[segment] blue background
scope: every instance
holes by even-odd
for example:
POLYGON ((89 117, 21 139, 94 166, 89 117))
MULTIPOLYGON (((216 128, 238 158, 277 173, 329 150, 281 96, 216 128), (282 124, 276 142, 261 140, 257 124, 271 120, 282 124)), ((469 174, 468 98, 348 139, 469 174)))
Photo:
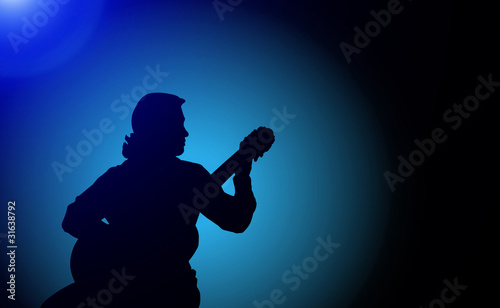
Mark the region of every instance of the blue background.
MULTIPOLYGON (((89 0, 84 2, 71 1, 59 7, 59 11, 16 53, 5 35, 0 38, 1 124, 2 204, 15 199, 17 206, 17 307, 37 307, 52 294, 72 282, 68 263, 75 239, 63 232, 60 225, 67 206, 109 168, 122 162, 121 147, 125 135, 131 133, 130 114, 122 117, 111 109, 112 102, 123 94, 130 95, 148 73, 146 66, 170 73, 150 91, 173 93, 187 100, 183 107, 189 134, 182 159, 199 163, 211 172, 236 150, 240 141, 257 126, 269 126, 275 115, 274 109, 296 115, 281 131, 276 131, 276 141, 271 151, 255 164, 252 173, 254 191, 258 204, 251 227, 243 234, 226 233, 205 219, 199 220, 200 246, 191 263, 197 274, 203 307, 254 307, 252 301, 269 299, 272 289, 282 289, 287 298, 281 307, 346 307, 355 296, 373 267, 385 232, 387 188, 382 176, 387 145, 369 99, 338 63, 345 59, 336 59, 301 31, 245 7, 245 2, 226 13, 222 22, 210 1, 157 2, 137 3, 89 0), (280 279, 284 272, 313 254, 317 237, 328 237, 340 245, 328 260, 319 263, 318 269, 294 291, 280 279), (68 146, 74 149, 85 137, 81 131, 98 128, 103 118, 109 118, 115 128, 69 173, 63 173, 61 182, 52 168, 53 162, 65 163, 68 146)), ((23 15, 29 19, 42 8, 34 1, 1 1, 1 33, 21 33, 23 15)), ((223 189, 232 194, 233 188, 230 181, 223 189)), ((148 219, 146 208, 137 219, 148 219)))

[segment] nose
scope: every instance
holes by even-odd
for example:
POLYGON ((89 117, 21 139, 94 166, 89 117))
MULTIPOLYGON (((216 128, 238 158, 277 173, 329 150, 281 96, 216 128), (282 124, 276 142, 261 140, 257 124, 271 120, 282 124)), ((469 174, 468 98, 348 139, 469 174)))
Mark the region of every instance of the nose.
POLYGON ((184 128, 183 127, 183 131, 184 137, 188 137, 189 135, 188 131, 184 128))

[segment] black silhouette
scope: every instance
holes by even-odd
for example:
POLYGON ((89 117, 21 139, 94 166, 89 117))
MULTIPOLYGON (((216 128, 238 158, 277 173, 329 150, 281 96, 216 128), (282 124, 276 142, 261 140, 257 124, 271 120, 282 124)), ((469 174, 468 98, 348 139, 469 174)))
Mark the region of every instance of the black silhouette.
POLYGON ((199 307, 200 299, 195 272, 188 263, 198 246, 198 232, 195 226, 200 212, 224 230, 240 233, 246 230, 251 221, 256 204, 251 185, 250 172, 253 163, 269 149, 274 141, 273 131, 262 127, 250 134, 240 145, 240 149, 211 175, 201 165, 181 160, 175 156, 182 155, 188 133, 184 127, 184 117, 181 106, 185 101, 174 95, 162 93, 152 93, 143 97, 138 103, 132 115, 132 132, 123 145, 123 156, 127 159, 120 165, 111 168, 68 206, 62 225, 64 230, 78 239, 73 250, 71 261, 71 269, 75 282, 53 295, 43 304, 42 308, 67 307, 199 307), (231 196, 222 191, 221 185, 234 174, 235 195, 231 196))

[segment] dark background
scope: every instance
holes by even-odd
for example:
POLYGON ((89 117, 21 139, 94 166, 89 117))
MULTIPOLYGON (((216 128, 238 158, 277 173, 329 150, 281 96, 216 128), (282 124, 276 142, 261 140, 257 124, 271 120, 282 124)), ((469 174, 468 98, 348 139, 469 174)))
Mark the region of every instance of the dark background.
MULTIPOLYGON (((496 302, 495 270, 498 257, 495 247, 497 242, 496 213, 493 209, 498 203, 496 191, 498 169, 496 135, 498 93, 487 101, 442 144, 425 164, 392 195, 390 227, 378 264, 353 307, 426 307, 434 298, 439 298, 444 279, 458 278, 458 282, 469 287, 451 305, 455 307, 477 307, 496 302)), ((354 56, 350 68, 360 83, 373 90, 373 95, 383 97, 382 102, 375 110, 386 120, 385 135, 395 141, 393 151, 395 170, 397 155, 410 152, 412 139, 429 136, 432 129, 443 125, 442 114, 456 102, 471 94, 477 83, 476 76, 490 74, 500 77, 497 58, 498 46, 495 34, 499 28, 493 4, 475 3, 415 1, 392 20, 390 25, 360 55, 354 56)), ((341 52, 337 42, 328 39, 339 30, 342 37, 351 38, 351 26, 362 25, 370 8, 381 8, 386 2, 351 1, 345 11, 338 8, 328 10, 320 9, 322 0, 311 3, 308 7, 318 9, 309 15, 301 14, 312 34, 336 55, 341 52), (345 24, 345 14, 352 16, 352 23, 345 24)))
MULTIPOLYGON (((392 198, 390 224, 384 245, 376 267, 352 307, 427 307, 432 300, 440 297, 444 279, 452 280, 458 276, 458 283, 469 286, 449 307, 477 307, 496 302, 497 238, 497 212, 493 209, 499 204, 496 190, 498 183, 497 111, 498 92, 481 105, 436 151, 409 179, 398 187, 392 198)), ((404 2, 404 11, 393 17, 390 24, 358 55, 354 54, 351 64, 345 64, 363 87, 381 102, 373 108, 384 121, 385 136, 392 141, 393 171, 397 168, 397 155, 407 155, 412 149, 412 139, 429 137, 432 129, 443 125, 442 115, 444 111, 473 93, 479 75, 493 74, 493 79, 500 80, 497 34, 499 23, 493 3, 445 1, 440 2, 414 1, 410 3, 404 2)), ((353 26, 361 27, 370 20, 369 11, 383 9, 388 1, 350 1, 340 5, 317 0, 313 1, 281 1, 288 10, 269 13, 288 20, 325 46, 336 58, 343 58, 338 41, 331 38, 337 36, 352 45, 353 26)))

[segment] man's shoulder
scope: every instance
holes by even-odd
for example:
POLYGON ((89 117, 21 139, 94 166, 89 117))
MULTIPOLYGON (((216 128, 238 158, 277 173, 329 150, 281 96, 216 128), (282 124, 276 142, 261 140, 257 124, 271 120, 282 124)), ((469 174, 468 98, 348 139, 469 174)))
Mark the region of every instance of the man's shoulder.
POLYGON ((123 163, 109 168, 103 175, 104 176, 117 176, 123 173, 127 172, 128 168, 127 167, 127 161, 124 161, 123 163))
POLYGON ((96 183, 105 182, 113 182, 121 178, 125 173, 126 169, 123 164, 111 167, 98 178, 97 177, 96 183))
MULTIPOLYGON (((135 174, 142 174, 143 172, 147 172, 142 165, 131 164, 127 161, 125 161, 121 164, 110 168, 97 180, 101 180, 103 182, 108 181, 117 181, 124 180, 128 179, 135 174)), ((196 163, 179 159, 177 159, 174 165, 175 166, 174 169, 179 169, 176 171, 183 173, 198 176, 205 176, 211 174, 200 164, 196 163)), ((165 166, 167 172, 170 167, 165 166)), ((160 169, 156 169, 157 171, 160 169)))
POLYGON ((203 173, 208 173, 208 171, 200 164, 192 162, 179 159, 179 161, 178 162, 180 167, 187 170, 192 172, 203 173))
POLYGON ((134 167, 130 164, 128 160, 127 160, 118 165, 113 166, 107 169, 102 175, 98 177, 95 183, 101 183, 106 184, 113 183, 117 183, 121 181, 127 181, 130 177, 131 173, 134 173, 134 167))

